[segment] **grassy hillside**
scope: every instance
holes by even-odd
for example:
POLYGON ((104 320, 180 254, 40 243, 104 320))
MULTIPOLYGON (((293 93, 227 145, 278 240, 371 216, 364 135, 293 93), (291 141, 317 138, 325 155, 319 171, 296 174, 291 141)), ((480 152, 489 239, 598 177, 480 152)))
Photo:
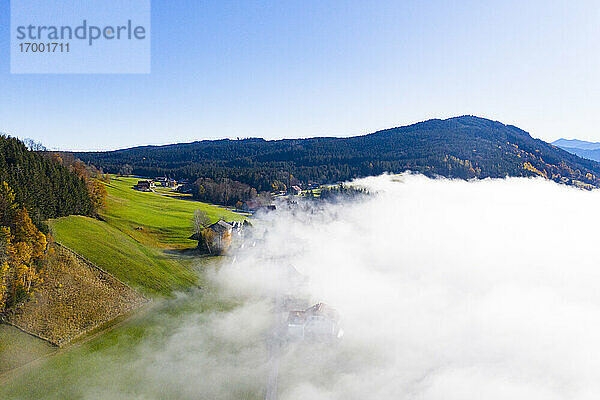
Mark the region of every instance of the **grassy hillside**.
POLYGON ((196 279, 195 274, 183 266, 178 261, 158 250, 142 244, 105 222, 82 216, 69 216, 50 221, 50 226, 56 240, 132 286, 146 294, 158 294, 169 295, 171 291, 187 287, 195 283, 196 279))
POLYGON ((185 266, 176 253, 167 251, 194 247, 198 243, 187 238, 192 234, 192 222, 194 211, 201 208, 214 221, 223 218, 229 220, 242 220, 244 216, 214 205, 173 198, 155 193, 134 191, 131 187, 137 182, 137 178, 114 178, 107 186, 108 193, 106 205, 99 213, 105 221, 79 216, 70 216, 49 221, 52 231, 57 241, 75 251, 120 279, 147 294, 153 295, 157 294, 166 295, 197 283, 196 274, 185 266))
POLYGON ((108 195, 106 205, 100 212, 101 216, 110 224, 140 242, 148 245, 168 249, 180 249, 194 246, 198 243, 187 238, 193 233, 192 224, 193 214, 196 209, 202 209, 214 223, 220 218, 228 220, 244 220, 244 216, 220 207, 195 201, 174 198, 149 192, 141 192, 133 190, 132 186, 136 184, 139 179, 119 177, 112 179, 107 185, 108 195))

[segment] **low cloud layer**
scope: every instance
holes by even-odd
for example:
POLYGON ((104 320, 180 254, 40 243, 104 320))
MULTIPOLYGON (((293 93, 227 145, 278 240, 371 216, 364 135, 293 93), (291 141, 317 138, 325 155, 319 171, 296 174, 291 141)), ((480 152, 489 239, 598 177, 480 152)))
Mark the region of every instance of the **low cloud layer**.
POLYGON ((373 198, 356 203, 292 209, 265 216, 266 235, 256 248, 239 253, 234 264, 225 265, 215 279, 231 292, 251 298, 278 290, 273 266, 290 264, 309 277, 308 291, 313 301, 323 301, 336 307, 342 317, 346 334, 339 346, 303 346, 287 348, 280 365, 280 399, 507 399, 588 399, 600 397, 600 272, 597 253, 600 193, 582 191, 541 180, 527 179, 488 180, 473 182, 428 179, 422 176, 405 176, 368 178, 357 182, 379 193, 373 198))

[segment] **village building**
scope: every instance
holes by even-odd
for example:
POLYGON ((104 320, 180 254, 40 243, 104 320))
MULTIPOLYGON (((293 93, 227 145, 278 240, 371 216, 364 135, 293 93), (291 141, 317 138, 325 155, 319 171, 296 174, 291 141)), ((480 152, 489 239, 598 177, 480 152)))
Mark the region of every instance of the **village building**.
POLYGON ((251 225, 248 221, 241 222, 237 221, 228 222, 223 220, 220 220, 208 226, 190 236, 189 239, 196 240, 198 241, 198 248, 202 250, 207 251, 212 254, 222 254, 230 248, 236 237, 241 237, 244 233, 251 225))
POLYGON ((241 201, 236 204, 236 208, 242 211, 251 212, 255 212, 259 210, 272 211, 276 210, 276 206, 273 204, 264 204, 256 200, 250 200, 246 201, 241 201))
POLYGON ((295 195, 299 195, 302 193, 302 189, 297 185, 292 185, 288 190, 290 194, 295 195))
POLYGON ((313 306, 304 310, 298 311, 290 311, 288 317, 288 337, 291 339, 306 340, 304 339, 333 340, 341 339, 344 333, 340 326, 340 322, 339 315, 335 309, 323 303, 318 303, 313 306))
POLYGON ((222 220, 220 220, 215 223, 207 227, 202 234, 204 243, 208 251, 212 254, 221 254, 227 250, 232 244, 233 235, 241 235, 243 224, 237 220, 230 223, 222 220))
POLYGON ((211 225, 207 228, 214 233, 213 243, 216 248, 225 249, 229 245, 231 238, 231 234, 233 229, 233 225, 226 222, 222 220, 220 220, 215 223, 211 225))
POLYGON ((240 201, 236 204, 236 208, 239 210, 247 212, 252 211, 254 211, 258 206, 257 202, 250 200, 246 201, 240 201))
POLYGON ((135 186, 134 184, 134 188, 135 190, 144 191, 151 191, 152 188, 154 188, 154 182, 147 180, 139 180, 135 186))
POLYGON ((159 177, 154 179, 154 181, 155 185, 163 187, 167 187, 172 188, 177 186, 177 181, 174 179, 169 178, 165 177, 159 177))

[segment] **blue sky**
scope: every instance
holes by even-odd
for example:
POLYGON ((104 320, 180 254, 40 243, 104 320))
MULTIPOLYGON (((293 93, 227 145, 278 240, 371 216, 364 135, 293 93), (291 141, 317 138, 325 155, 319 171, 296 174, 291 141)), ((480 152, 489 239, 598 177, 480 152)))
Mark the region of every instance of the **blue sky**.
POLYGON ((600 4, 596 1, 324 1, 152 1, 151 52, 151 74, 139 75, 11 75, 9 55, 9 1, 0 0, 0 130, 15 136, 36 138, 52 149, 111 149, 143 144, 162 144, 211 138, 260 137, 266 138, 357 135, 430 118, 472 114, 514 124, 545 140, 568 137, 600 141, 600 4))

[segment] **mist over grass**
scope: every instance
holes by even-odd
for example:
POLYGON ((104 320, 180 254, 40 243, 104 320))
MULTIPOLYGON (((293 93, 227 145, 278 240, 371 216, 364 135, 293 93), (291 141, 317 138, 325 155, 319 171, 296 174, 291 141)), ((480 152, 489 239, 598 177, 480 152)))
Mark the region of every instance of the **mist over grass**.
POLYGON ((323 301, 339 310, 346 336, 339 344, 291 343, 283 348, 279 364, 279 398, 287 400, 314 399, 597 399, 600 395, 600 267, 597 253, 600 193, 583 191, 539 179, 511 179, 464 182, 405 174, 364 179, 356 182, 377 194, 353 203, 309 203, 260 216, 255 237, 208 275, 212 294, 180 296, 165 311, 159 308, 137 328, 130 326, 109 334, 115 344, 96 348, 93 341, 79 358, 52 362, 62 367, 61 376, 46 368, 35 392, 25 387, 37 377, 35 371, 2 395, 7 398, 25 398, 32 393, 46 393, 48 398, 61 398, 60 392, 87 399, 114 398, 263 399, 269 367, 266 342, 272 325, 272 297, 291 291, 314 302, 323 301), (309 279, 300 289, 286 283, 290 264, 309 279))

